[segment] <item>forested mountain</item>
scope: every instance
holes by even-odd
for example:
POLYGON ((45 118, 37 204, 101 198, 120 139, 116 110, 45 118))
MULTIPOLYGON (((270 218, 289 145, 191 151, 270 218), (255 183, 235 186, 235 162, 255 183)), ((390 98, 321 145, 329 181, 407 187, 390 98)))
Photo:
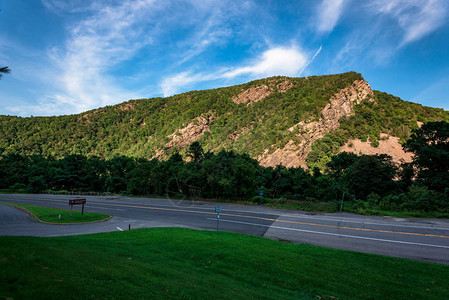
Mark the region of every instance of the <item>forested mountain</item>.
POLYGON ((134 100, 73 115, 49 117, 32 117, 0 116, 0 156, 11 154, 64 157, 70 154, 78 154, 89 157, 110 158, 121 156, 166 159, 176 152, 185 155, 187 149, 194 141, 198 141, 206 152, 217 153, 221 150, 233 150, 239 153, 247 153, 265 167, 281 164, 288 167, 323 167, 344 147, 358 153, 379 148, 384 142, 403 143, 420 124, 432 121, 449 121, 449 112, 442 109, 432 108, 405 101, 388 94, 372 90, 360 74, 350 72, 342 74, 299 78, 275 77, 259 80, 236 86, 200 91, 192 91, 170 97, 134 100), (363 149, 353 148, 356 143, 367 143, 363 149))

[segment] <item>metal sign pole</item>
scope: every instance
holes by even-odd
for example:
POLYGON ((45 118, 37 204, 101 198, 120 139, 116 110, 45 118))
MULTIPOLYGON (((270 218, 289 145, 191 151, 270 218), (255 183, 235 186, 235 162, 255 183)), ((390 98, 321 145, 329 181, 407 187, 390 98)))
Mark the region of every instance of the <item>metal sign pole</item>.
POLYGON ((217 233, 218 235, 219 227, 219 220, 220 216, 221 208, 220 206, 216 206, 215 211, 217 214, 217 233))
POLYGON ((344 198, 345 192, 343 192, 343 194, 340 207, 340 214, 342 211, 344 198))
POLYGON ((217 233, 218 235, 219 227, 219 212, 217 215, 217 233))

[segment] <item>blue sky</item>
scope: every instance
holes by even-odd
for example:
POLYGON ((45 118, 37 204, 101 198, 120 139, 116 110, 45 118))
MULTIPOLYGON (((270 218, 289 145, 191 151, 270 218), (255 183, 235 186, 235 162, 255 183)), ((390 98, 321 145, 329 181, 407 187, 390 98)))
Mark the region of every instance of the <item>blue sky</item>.
POLYGON ((0 66, 9 66, 13 73, 4 75, 0 81, 0 114, 30 116, 72 114, 133 99, 167 96, 191 90, 205 89, 244 83, 254 79, 278 75, 301 77, 355 71, 360 72, 373 88, 393 94, 406 100, 449 110, 449 1, 443 0, 316 0, 293 1, 233 0, 101 0, 0 0, 0 66))

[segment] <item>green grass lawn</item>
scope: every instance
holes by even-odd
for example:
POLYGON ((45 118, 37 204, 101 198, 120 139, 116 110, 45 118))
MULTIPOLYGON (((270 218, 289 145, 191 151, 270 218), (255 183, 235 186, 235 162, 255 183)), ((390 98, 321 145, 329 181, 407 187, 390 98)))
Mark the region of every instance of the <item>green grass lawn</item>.
POLYGON ((449 295, 449 266, 319 247, 303 244, 284 243, 254 236, 232 233, 194 230, 174 228, 155 228, 88 235, 45 238, 29 237, 0 237, 0 299, 113 299, 150 299, 173 298, 214 299, 218 298, 235 299, 337 298, 348 299, 360 298, 379 299, 447 299, 449 295))
POLYGON ((32 213, 36 218, 42 221, 47 222, 60 224, 77 223, 90 222, 104 220, 110 218, 109 215, 90 212, 85 211, 83 215, 81 213, 81 205, 74 206, 72 212, 72 216, 70 216, 70 210, 62 209, 51 208, 39 206, 27 205, 14 203, 4 202, 0 202, 6 204, 25 209, 32 213), (61 218, 58 218, 60 214, 61 218))

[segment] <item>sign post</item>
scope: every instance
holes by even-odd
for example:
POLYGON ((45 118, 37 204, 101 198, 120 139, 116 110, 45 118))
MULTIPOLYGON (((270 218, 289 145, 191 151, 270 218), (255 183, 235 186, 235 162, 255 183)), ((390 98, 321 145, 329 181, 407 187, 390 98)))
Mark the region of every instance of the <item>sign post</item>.
POLYGON ((84 213, 84 206, 86 203, 86 199, 72 199, 74 200, 69 200, 70 210, 70 216, 72 216, 72 211, 73 205, 82 205, 82 216, 84 213))
POLYGON ((342 212, 344 199, 345 193, 344 191, 343 194, 341 201, 340 208, 340 214, 342 212))
POLYGON ((217 233, 218 235, 219 227, 219 221, 221 209, 221 206, 216 206, 215 211, 217 214, 217 233))

